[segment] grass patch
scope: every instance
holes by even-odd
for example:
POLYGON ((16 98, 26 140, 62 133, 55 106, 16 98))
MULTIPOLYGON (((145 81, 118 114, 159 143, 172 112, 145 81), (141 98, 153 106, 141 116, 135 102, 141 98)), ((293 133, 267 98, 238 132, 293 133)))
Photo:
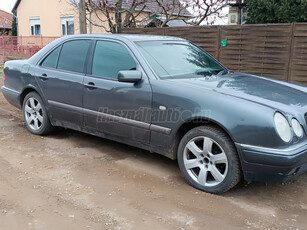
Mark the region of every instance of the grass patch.
POLYGON ((3 66, 5 65, 1 64, 0 65, 0 74, 2 77, 3 73, 3 66))

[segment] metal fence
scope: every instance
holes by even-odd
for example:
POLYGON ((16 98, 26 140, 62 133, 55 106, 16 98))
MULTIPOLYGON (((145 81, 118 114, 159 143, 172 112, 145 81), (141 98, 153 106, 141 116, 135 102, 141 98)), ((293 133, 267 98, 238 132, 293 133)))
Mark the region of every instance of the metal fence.
POLYGON ((230 69, 236 71, 244 72, 302 84, 307 86, 307 23, 294 23, 292 24, 277 24, 255 25, 219 26, 184 27, 168 28, 154 28, 126 29, 122 32, 133 34, 144 34, 161 35, 178 36, 192 41, 204 49, 230 69), (227 39, 226 46, 221 47, 221 41, 227 39))
POLYGON ((19 57, 24 58, 28 58, 35 54, 37 52, 42 48, 54 40, 58 38, 59 37, 53 37, 33 36, 0 36, 0 63, 2 63, 7 59, 19 57))

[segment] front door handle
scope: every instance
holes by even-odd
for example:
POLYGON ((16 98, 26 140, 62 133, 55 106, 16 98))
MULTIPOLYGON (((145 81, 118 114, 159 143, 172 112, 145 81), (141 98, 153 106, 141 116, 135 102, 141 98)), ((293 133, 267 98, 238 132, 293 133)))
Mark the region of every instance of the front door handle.
POLYGON ((96 87, 94 82, 90 82, 84 85, 86 86, 86 87, 91 89, 98 88, 96 87))
POLYGON ((40 77, 40 79, 45 80, 49 79, 48 78, 47 74, 43 73, 40 77))

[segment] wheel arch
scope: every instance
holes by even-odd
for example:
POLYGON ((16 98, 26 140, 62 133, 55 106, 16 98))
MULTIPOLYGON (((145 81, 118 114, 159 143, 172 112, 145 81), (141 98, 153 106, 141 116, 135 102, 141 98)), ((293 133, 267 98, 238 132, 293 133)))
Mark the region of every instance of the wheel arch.
POLYGON ((20 95, 19 101, 20 103, 20 107, 22 110, 24 100, 26 96, 27 95, 32 92, 34 92, 38 94, 42 100, 44 105, 45 105, 47 113, 47 115, 51 123, 52 123, 52 122, 48 106, 47 107, 47 102, 45 100, 42 96, 41 94, 34 86, 30 85, 28 86, 23 89, 21 94, 20 95))
POLYGON ((213 126, 223 131, 230 139, 234 144, 235 146, 235 141, 231 134, 229 132, 223 125, 216 121, 208 118, 203 117, 201 118, 192 118, 186 121, 180 125, 176 132, 174 140, 175 140, 175 146, 173 155, 173 159, 177 159, 177 153, 179 144, 184 135, 189 131, 194 128, 201 126, 213 126))
MULTIPOLYGON (((209 193, 218 194, 225 192, 232 188, 237 184, 238 184, 242 177, 242 169, 239 155, 233 139, 221 124, 215 121, 209 120, 205 121, 200 119, 187 122, 181 127, 182 132, 185 133, 191 130, 188 135, 184 136, 177 148, 178 154, 178 163, 181 173, 189 184, 196 188, 209 193), (195 157, 191 158, 185 152, 186 146, 188 142, 193 141, 195 137, 202 138, 204 136, 217 144, 219 148, 221 148, 224 153, 223 159, 226 161, 222 162, 217 162, 213 157, 215 153, 214 153, 213 149, 209 150, 202 149, 200 154, 195 152, 189 148, 195 157), (209 171, 213 180, 207 177, 209 171), (214 184, 207 184, 210 180, 214 184), (223 164, 220 168, 216 165, 223 164), (195 127, 202 127, 199 129, 195 129, 195 127), (185 161, 191 159, 190 163, 185 161), (207 125, 208 129, 205 128, 207 125)), ((179 131, 177 135, 181 135, 179 131)), ((194 145, 198 145, 195 142, 194 145)))
POLYGON ((27 94, 29 94, 31 92, 36 92, 42 99, 43 101, 43 99, 41 95, 35 87, 31 86, 28 86, 23 89, 21 95, 20 93, 20 97, 19 100, 21 108, 22 108, 24 100, 27 94))

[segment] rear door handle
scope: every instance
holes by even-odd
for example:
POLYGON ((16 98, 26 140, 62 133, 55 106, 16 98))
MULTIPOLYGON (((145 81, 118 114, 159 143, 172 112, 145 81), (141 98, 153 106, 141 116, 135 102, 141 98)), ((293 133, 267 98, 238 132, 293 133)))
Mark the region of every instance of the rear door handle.
POLYGON ((45 80, 49 79, 48 78, 47 74, 43 73, 40 77, 40 79, 45 80))
POLYGON ((96 87, 94 82, 90 82, 84 85, 87 86, 85 87, 92 89, 98 88, 96 87))

